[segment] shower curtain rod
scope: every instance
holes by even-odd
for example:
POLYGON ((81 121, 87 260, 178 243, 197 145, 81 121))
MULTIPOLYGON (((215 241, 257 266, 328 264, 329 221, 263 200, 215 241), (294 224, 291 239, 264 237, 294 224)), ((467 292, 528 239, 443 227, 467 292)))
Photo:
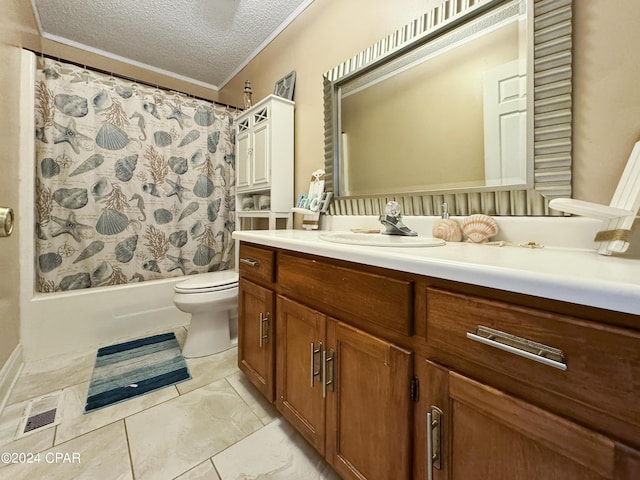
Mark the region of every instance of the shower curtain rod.
MULTIPOLYGON (((124 80, 130 81, 139 84, 163 90, 168 92, 181 94, 195 99, 213 103, 214 104, 236 110, 237 111, 242 111, 243 109, 239 107, 190 94, 173 89, 162 87, 160 85, 140 80, 120 74, 115 73, 94 67, 90 67, 93 71, 118 78, 124 80)), ((86 64, 83 64, 47 54, 33 50, 24 48, 41 57, 63 62, 87 69, 86 64)))

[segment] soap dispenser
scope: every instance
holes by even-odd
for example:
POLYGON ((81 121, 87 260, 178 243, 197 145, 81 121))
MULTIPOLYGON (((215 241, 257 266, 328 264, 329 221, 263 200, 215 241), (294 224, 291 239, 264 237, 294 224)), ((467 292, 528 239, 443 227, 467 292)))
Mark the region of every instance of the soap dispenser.
POLYGON ((458 242, 462 240, 462 232, 460 227, 456 221, 449 218, 448 207, 448 203, 444 203, 441 205, 442 211, 441 219, 436 222, 433 227, 432 232, 433 237, 445 240, 451 242, 458 242))

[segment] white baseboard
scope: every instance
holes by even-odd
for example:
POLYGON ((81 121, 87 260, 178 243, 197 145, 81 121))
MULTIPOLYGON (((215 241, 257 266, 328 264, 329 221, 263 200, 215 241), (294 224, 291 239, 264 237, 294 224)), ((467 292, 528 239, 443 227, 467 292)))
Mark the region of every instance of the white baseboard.
POLYGON ((18 344, 4 365, 0 370, 0 414, 1 414, 8 400, 14 386, 24 366, 24 361, 22 351, 22 345, 18 344))

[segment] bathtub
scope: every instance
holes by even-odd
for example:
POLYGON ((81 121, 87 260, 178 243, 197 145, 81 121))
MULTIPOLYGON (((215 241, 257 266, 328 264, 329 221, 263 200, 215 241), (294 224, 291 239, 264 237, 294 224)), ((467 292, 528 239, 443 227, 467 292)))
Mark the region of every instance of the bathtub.
POLYGON ((21 340, 25 361, 30 361, 53 356, 90 351, 99 347, 161 331, 168 331, 183 325, 188 325, 191 316, 178 310, 172 303, 174 284, 184 280, 184 276, 108 287, 102 287, 64 292, 46 293, 33 293, 21 303, 21 340))

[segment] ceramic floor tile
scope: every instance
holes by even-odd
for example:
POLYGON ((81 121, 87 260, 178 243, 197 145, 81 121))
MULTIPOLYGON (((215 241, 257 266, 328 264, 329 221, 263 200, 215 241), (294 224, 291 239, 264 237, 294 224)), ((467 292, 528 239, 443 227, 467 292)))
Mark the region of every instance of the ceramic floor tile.
POLYGON ((71 439, 149 408, 178 396, 178 392, 174 385, 110 406, 84 414, 84 408, 90 381, 63 389, 62 410, 62 420, 57 429, 55 440, 56 446, 71 439))
POLYGON ((0 469, 0 479, 15 480, 27 479, 68 480, 127 480, 132 479, 126 435, 123 420, 87 434, 61 445, 52 448, 40 454, 39 463, 21 464, 12 464, 0 469))
POLYGON ((178 384, 178 389, 181 394, 184 394, 233 374, 239 371, 237 367, 237 347, 232 348, 217 354, 204 357, 185 359, 192 378, 191 380, 178 384))
MULTIPOLYGON (((55 427, 47 428, 38 432, 34 432, 21 438, 14 440, 15 435, 24 415, 28 401, 24 401, 19 403, 7 406, 2 412, 0 419, 0 452, 29 452, 33 453, 42 451, 52 447, 55 433, 55 427)), ((0 469, 7 464, 0 462, 0 469)))
POLYGON ((176 478, 175 480, 220 480, 220 478, 216 472, 212 463, 209 459, 201 464, 176 478))
POLYGON ((90 380, 95 362, 95 352, 86 352, 79 355, 50 358, 27 364, 20 376, 8 400, 9 404, 16 403, 27 400, 70 386, 90 380))
POLYGON ((294 430, 289 424, 281 419, 277 419, 265 427, 217 455, 213 457, 214 464, 222 480, 270 479, 275 480, 336 480, 340 478, 329 466, 294 430))
POLYGON ((271 422, 280 416, 274 405, 267 400, 247 378, 242 372, 238 372, 225 378, 238 393, 243 400, 248 404, 251 409, 258 417, 265 426, 271 422))
POLYGON ((225 379, 218 381, 134 415, 126 419, 127 430, 134 472, 137 480, 172 478, 189 470, 224 449, 262 427, 261 422, 225 379))

